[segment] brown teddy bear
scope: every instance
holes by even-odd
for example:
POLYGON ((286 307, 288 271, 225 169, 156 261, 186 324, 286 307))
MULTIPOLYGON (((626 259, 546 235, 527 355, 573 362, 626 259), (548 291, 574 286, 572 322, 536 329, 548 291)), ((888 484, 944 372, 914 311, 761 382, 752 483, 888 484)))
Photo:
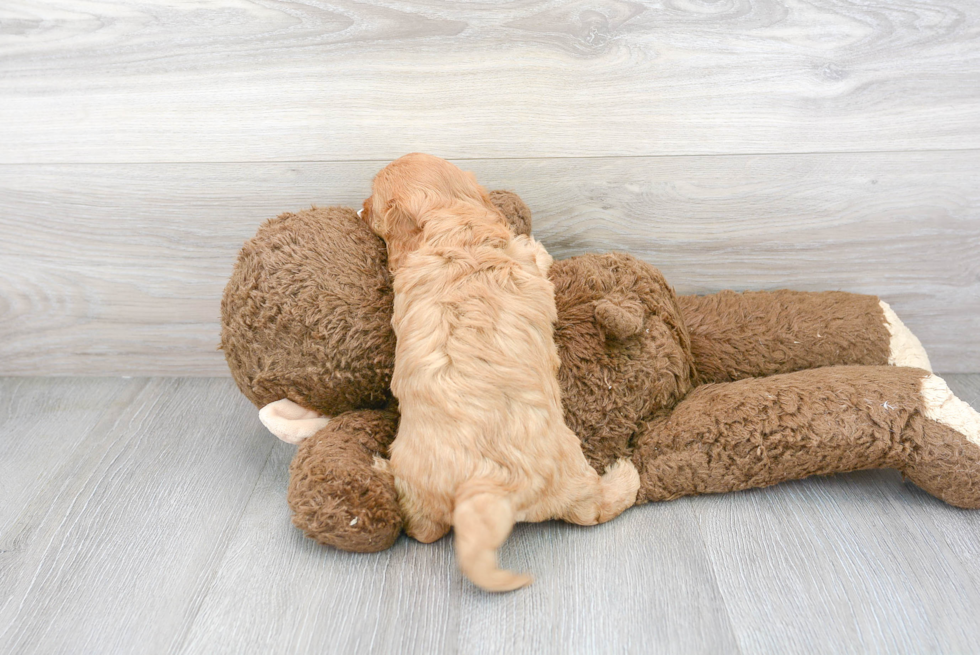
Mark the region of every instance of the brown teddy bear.
MULTIPOLYGON (((617 458, 631 457, 642 478, 637 503, 764 486, 807 476, 873 468, 897 468, 926 491, 958 507, 980 508, 980 414, 955 397, 931 371, 923 348, 886 305, 874 297, 844 293, 754 292, 677 297, 656 268, 623 253, 578 256, 554 263, 550 275, 555 284, 559 318, 555 336, 562 361, 560 376, 567 424, 581 437, 585 455, 600 473, 617 458)), ((290 469, 289 501, 295 525, 317 541, 351 551, 377 551, 390 547, 403 525, 392 476, 374 461, 385 456, 396 431, 399 410, 388 389, 393 366, 392 293, 384 245, 349 208, 333 207, 282 215, 266 223, 242 250, 222 300, 222 348, 239 389, 259 408, 262 420, 280 437, 300 444, 290 469)), ((515 194, 497 191, 491 195, 517 233, 530 233, 530 211, 515 194)))

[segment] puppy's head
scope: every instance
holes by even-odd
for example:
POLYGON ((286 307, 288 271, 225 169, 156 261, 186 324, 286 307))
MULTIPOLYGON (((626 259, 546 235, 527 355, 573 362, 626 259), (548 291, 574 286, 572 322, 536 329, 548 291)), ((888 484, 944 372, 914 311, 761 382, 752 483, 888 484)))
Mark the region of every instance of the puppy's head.
POLYGON ((487 192, 476 180, 472 173, 463 171, 446 160, 427 154, 413 153, 397 159, 379 172, 372 183, 372 195, 365 201, 360 215, 373 232, 383 238, 388 246, 390 269, 395 270, 404 256, 418 247, 427 218, 435 210, 461 203, 482 207, 498 213, 487 192))

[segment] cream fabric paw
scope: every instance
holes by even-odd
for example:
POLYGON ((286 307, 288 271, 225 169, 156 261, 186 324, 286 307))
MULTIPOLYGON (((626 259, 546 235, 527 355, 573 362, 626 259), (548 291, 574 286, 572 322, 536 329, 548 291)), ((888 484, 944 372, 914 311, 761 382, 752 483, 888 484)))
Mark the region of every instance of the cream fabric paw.
POLYGON ((935 375, 931 375, 923 379, 921 391, 925 408, 925 416, 957 431, 975 444, 980 445, 980 414, 968 404, 955 396, 943 379, 935 375))
POLYGON ((265 405, 259 412, 260 421, 276 436, 287 443, 298 444, 324 427, 329 423, 329 417, 324 416, 315 411, 307 409, 287 399, 282 399, 265 405))
POLYGON ((886 302, 880 300, 880 305, 884 313, 886 327, 891 335, 888 365, 919 368, 932 372, 932 368, 926 352, 918 338, 906 327, 886 302))

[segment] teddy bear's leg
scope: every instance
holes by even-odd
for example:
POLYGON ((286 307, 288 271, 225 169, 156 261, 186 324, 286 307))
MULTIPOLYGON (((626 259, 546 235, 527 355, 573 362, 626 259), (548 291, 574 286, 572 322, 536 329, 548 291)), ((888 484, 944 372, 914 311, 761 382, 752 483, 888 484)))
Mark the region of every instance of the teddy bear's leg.
POLYGON ((888 305, 874 296, 837 292, 816 293, 788 291, 738 293, 727 291, 707 296, 682 296, 678 299, 691 339, 692 354, 702 382, 722 382, 837 365, 881 365, 910 366, 931 370, 928 358, 918 339, 905 327, 888 305))
POLYGON ((396 433, 398 417, 395 411, 364 410, 347 412, 334 418, 321 430, 301 443, 290 467, 290 480, 287 498, 294 515, 293 523, 310 537, 322 543, 348 551, 375 552, 389 548, 401 532, 403 520, 392 475, 385 465, 388 448, 396 433))
POLYGON ((664 500, 692 494, 723 492, 766 486, 787 480, 871 468, 898 468, 926 491, 959 507, 980 508, 980 414, 952 395, 942 381, 923 369, 883 366, 841 366, 704 386, 695 389, 669 413, 664 413, 643 424, 635 442, 634 461, 642 480, 637 502, 664 500))

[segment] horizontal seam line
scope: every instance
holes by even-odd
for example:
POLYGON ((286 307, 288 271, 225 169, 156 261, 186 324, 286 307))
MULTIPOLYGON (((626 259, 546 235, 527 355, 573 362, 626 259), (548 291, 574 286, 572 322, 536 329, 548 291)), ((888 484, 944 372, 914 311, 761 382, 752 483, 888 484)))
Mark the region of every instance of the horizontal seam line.
MULTIPOLYGON (((698 158, 717 157, 758 157, 769 156, 776 157, 834 155, 907 154, 928 153, 980 152, 980 148, 955 148, 951 149, 881 150, 835 151, 764 152, 682 154, 636 155, 585 155, 563 156, 499 157, 448 157, 453 161, 536 161, 569 160, 634 159, 698 158)), ((0 167, 49 166, 116 166, 139 165, 147 166, 160 165, 232 165, 277 164, 331 164, 380 162, 391 161, 387 158, 367 158, 363 159, 321 159, 285 160, 201 161, 147 161, 135 162, 119 161, 89 162, 42 162, 0 163, 0 167)))

